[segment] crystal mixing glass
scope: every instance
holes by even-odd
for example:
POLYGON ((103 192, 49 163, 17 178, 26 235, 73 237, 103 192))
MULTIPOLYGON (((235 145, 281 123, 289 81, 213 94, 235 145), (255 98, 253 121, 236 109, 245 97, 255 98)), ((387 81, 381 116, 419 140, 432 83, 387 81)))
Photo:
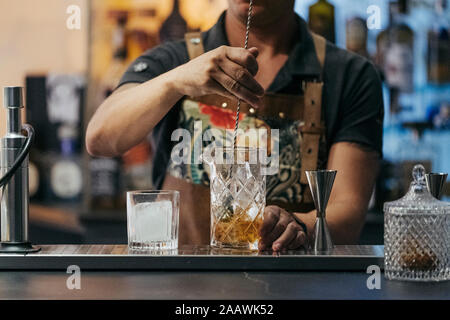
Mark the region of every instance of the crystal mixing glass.
POLYGON ((238 248, 256 250, 258 246, 258 233, 262 222, 265 205, 266 179, 261 170, 261 165, 258 159, 258 148, 223 148, 219 147, 214 149, 209 159, 205 158, 210 167, 211 220, 211 245, 215 247, 238 248))

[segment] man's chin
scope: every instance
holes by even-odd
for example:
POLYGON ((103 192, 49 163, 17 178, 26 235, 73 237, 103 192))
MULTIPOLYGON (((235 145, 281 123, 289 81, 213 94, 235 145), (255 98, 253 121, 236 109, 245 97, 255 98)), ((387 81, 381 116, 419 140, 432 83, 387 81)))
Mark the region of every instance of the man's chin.
MULTIPOLYGON (((250 3, 241 3, 238 10, 240 19, 246 21, 248 16, 249 4, 250 3)), ((252 20, 257 20, 260 16, 264 15, 264 12, 266 9, 260 6, 258 6, 254 4, 252 10, 252 20)))
MULTIPOLYGON (((271 3, 264 2, 261 0, 254 0, 253 4, 252 17, 252 26, 258 27, 261 26, 268 25, 274 22, 274 19, 277 19, 276 16, 282 16, 289 7, 280 7, 279 5, 275 6, 271 3)), ((247 20, 248 13, 249 7, 249 0, 237 0, 237 2, 234 2, 233 11, 244 24, 247 20)), ((293 11, 293 8, 289 9, 293 11)), ((277 1, 275 0, 269 0, 272 1, 277 1)), ((282 0, 287 1, 289 0, 282 0)))
MULTIPOLYGON (((239 15, 241 18, 245 16, 246 17, 248 13, 249 5, 249 3, 243 3, 245 2, 241 3, 240 2, 238 9, 239 15)), ((253 5, 253 10, 255 9, 253 5)))

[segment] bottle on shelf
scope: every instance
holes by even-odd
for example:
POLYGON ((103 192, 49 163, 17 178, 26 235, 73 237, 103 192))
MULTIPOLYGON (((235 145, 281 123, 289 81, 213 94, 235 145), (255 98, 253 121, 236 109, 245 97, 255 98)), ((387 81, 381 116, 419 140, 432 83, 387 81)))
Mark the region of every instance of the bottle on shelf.
MULTIPOLYGON (((228 5, 228 0, 198 0, 194 1, 187 1, 183 2, 190 5, 183 6, 183 17, 187 22, 188 26, 194 30, 206 30, 212 27, 216 23, 218 18, 223 11, 227 9, 228 5)), ((254 3, 258 2, 256 0, 254 3)))
POLYGON ((52 163, 50 167, 49 178, 51 191, 53 197, 56 201, 71 202, 76 202, 80 200, 83 186, 83 178, 81 160, 75 151, 75 144, 78 133, 76 131, 75 127, 67 124, 62 124, 58 130, 58 138, 60 142, 60 153, 51 158, 52 163))
POLYGON ((173 9, 171 13, 168 17, 163 23, 160 30, 160 39, 161 43, 169 41, 178 40, 183 39, 185 34, 187 31, 187 22, 183 17, 180 12, 179 5, 179 0, 174 0, 173 9))
POLYGON ((359 17, 354 17, 347 20, 346 25, 346 47, 348 50, 358 54, 366 58, 370 59, 367 49, 367 41, 368 31, 367 26, 365 20, 359 17))
POLYGON ((392 2, 389 4, 390 12, 390 24, 385 35, 387 44, 384 54, 383 63, 383 69, 386 82, 390 88, 402 92, 413 92, 414 52, 414 33, 406 21, 408 10, 408 0, 400 0, 397 2, 392 2))
POLYGON ((103 100, 111 94, 117 86, 121 77, 126 70, 127 66, 128 52, 127 43, 128 45, 128 36, 126 28, 128 17, 127 12, 116 13, 116 25, 112 35, 112 60, 109 66, 101 80, 101 87, 99 100, 103 100))
POLYGON ((89 160, 90 197, 90 209, 102 211, 114 211, 122 208, 121 183, 121 164, 119 160, 115 158, 102 158, 96 157, 89 160))
POLYGON ((384 30, 383 30, 377 35, 376 40, 376 50, 374 58, 374 62, 377 69, 380 75, 382 81, 385 81, 384 69, 386 52, 389 44, 388 34, 388 30, 386 29, 384 30))
POLYGON ((316 33, 326 38, 329 42, 335 43, 335 7, 326 0, 318 0, 317 2, 309 7, 308 21, 308 25, 311 30, 316 33))
POLYGON ((157 15, 157 8, 156 3, 148 2, 150 3, 145 2, 140 6, 134 7, 131 13, 127 26, 128 42, 127 40, 128 61, 133 61, 141 55, 145 51, 158 45, 159 43, 159 31, 161 23, 157 15))
POLYGON ((433 83, 441 84, 450 82, 450 63, 449 59, 450 55, 450 24, 448 19, 445 15, 445 11, 447 8, 447 0, 435 0, 435 10, 433 16, 432 28, 428 31, 428 53, 427 58, 428 80, 433 83))
POLYGON ((122 157, 123 162, 124 176, 124 182, 126 190, 152 190, 151 175, 152 164, 151 161, 151 147, 148 141, 145 140, 125 153, 122 157))

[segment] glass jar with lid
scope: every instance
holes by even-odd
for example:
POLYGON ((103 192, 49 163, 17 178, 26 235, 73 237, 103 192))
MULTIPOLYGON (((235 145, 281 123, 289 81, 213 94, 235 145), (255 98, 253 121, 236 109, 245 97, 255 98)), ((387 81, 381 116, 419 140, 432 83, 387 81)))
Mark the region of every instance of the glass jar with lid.
POLYGON ((439 201, 431 195, 427 188, 425 180, 425 168, 421 165, 416 165, 413 170, 413 180, 407 193, 404 197, 396 201, 384 203, 384 212, 385 275, 387 279, 418 281, 439 281, 450 280, 450 203, 439 201))

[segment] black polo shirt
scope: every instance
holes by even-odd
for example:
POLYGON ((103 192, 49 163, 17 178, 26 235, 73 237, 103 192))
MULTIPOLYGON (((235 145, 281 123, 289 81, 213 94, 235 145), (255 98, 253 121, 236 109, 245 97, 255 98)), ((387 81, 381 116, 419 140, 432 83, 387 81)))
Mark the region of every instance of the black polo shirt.
MULTIPOLYGON (((323 98, 323 106, 326 129, 328 149, 335 143, 344 141, 357 143, 376 151, 382 156, 383 101, 381 83, 378 73, 372 63, 363 57, 339 48, 328 42, 326 46, 326 56, 323 72, 316 55, 313 40, 306 23, 301 17, 297 16, 297 41, 287 61, 277 75, 267 91, 276 93, 295 94, 302 94, 301 82, 305 80, 322 77, 324 83, 323 98)), ((120 81, 119 86, 128 83, 143 83, 189 61, 185 41, 169 42, 149 50, 133 62, 120 81)), ((156 151, 153 161, 153 182, 156 188, 160 188, 162 184, 172 148, 171 133, 177 128, 180 103, 177 103, 153 130, 152 135, 153 145, 156 151)), ((222 45, 229 45, 225 29, 225 11, 213 27, 202 34, 205 51, 210 51, 222 45)))

